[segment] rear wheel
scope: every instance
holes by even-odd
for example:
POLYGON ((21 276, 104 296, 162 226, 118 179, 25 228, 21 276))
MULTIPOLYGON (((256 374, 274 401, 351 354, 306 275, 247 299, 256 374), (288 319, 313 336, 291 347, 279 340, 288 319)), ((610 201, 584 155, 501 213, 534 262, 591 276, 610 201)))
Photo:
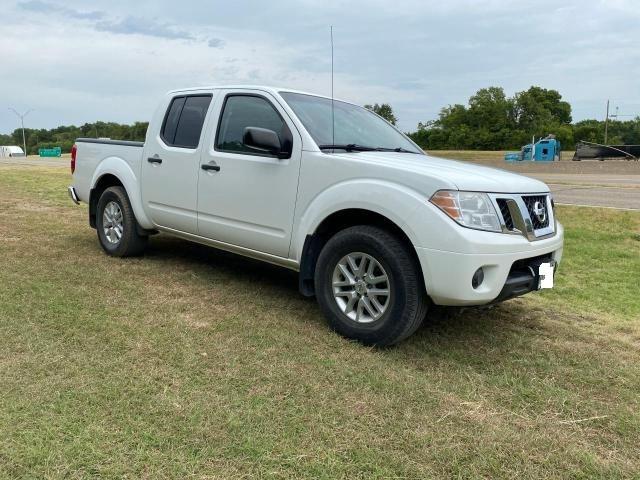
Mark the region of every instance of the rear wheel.
POLYGON ((379 227, 364 225, 345 229, 332 237, 324 247, 319 256, 315 273, 315 283, 318 301, 331 327, 343 336, 371 345, 386 346, 399 342, 411 335, 422 324, 427 308, 427 298, 421 274, 417 262, 408 245, 395 235, 379 227))
POLYGON ((147 244, 148 237, 138 234, 138 226, 128 197, 124 188, 119 186, 106 188, 98 201, 96 220, 97 233, 101 246, 107 254, 120 257, 139 255, 143 252, 147 244))

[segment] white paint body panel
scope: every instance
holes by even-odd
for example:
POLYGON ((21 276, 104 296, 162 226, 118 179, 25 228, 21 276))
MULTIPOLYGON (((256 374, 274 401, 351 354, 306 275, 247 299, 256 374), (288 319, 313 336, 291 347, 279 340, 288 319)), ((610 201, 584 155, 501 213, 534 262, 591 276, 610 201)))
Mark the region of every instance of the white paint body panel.
MULTIPOLYGON (((191 149, 169 146, 161 139, 160 132, 165 114, 172 97, 167 95, 160 104, 148 128, 141 165, 142 202, 144 209, 154 226, 170 228, 192 234, 198 234, 197 218, 198 184, 201 149, 191 149), (162 164, 150 163, 146 159, 157 156, 162 159, 162 164)), ((206 126, 212 116, 211 107, 206 117, 200 142, 201 146, 206 135, 206 126)), ((195 91, 191 93, 213 93, 210 91, 195 91)), ((214 94, 211 104, 216 100, 214 94)))
POLYGON ((364 209, 383 215, 402 229, 414 246, 423 272, 427 292, 435 303, 446 305, 471 305, 488 303, 498 295, 514 261, 549 253, 559 262, 562 256, 563 230, 559 223, 554 236, 532 242, 523 236, 472 230, 458 225, 427 200, 437 191, 446 189, 515 194, 550 192, 544 183, 503 170, 416 154, 377 152, 323 154, 279 93, 280 89, 250 86, 190 89, 170 92, 163 99, 150 123, 144 147, 79 142, 74 185, 81 200, 88 201, 91 190, 103 174, 115 175, 125 186, 138 221, 145 228, 153 228, 182 237, 296 269, 302 261, 305 240, 330 214, 346 209, 364 209), (257 93, 268 98, 285 120, 293 134, 293 156, 287 160, 220 152, 214 148, 216 130, 225 94, 242 92, 257 93), (174 95, 208 93, 213 95, 198 148, 192 150, 165 146, 158 136, 166 109, 174 95), (472 289, 470 279, 480 265, 485 269, 485 280, 479 289, 472 289), (204 171, 199 166, 214 160, 222 169, 218 172, 204 171), (163 159, 162 165, 152 165, 146 160, 155 154, 163 159))
POLYGON ((276 97, 267 92, 257 92, 251 89, 222 90, 213 108, 212 122, 208 126, 202 149, 201 164, 212 162, 221 167, 220 171, 204 171, 199 168, 198 195, 198 227, 199 235, 227 243, 281 257, 288 257, 291 239, 292 225, 297 193, 302 151, 301 138, 295 125, 276 97), (293 135, 293 152, 290 158, 282 159, 270 157, 217 151, 214 147, 217 123, 226 95, 232 93, 260 94, 269 100, 283 118, 293 135))
POLYGON ((144 228, 152 229, 154 225, 146 214, 141 202, 140 179, 140 171, 143 148, 120 145, 89 143, 77 143, 77 158, 82 160, 76 163, 76 169, 74 173, 74 184, 80 201, 89 202, 90 190, 95 187, 99 179, 105 175, 112 175, 118 178, 125 188, 130 199, 138 223, 144 228))

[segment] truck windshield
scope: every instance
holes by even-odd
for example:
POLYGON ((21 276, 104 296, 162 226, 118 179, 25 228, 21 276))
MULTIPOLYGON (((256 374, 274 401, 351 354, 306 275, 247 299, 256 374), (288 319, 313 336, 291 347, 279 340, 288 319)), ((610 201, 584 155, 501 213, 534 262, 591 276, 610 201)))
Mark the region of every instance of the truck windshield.
POLYGON ((349 151, 368 151, 372 150, 393 151, 412 153, 423 153, 410 141, 406 137, 375 114, 364 108, 351 104, 334 100, 335 139, 332 124, 331 99, 309 95, 289 92, 279 92, 284 99, 293 110, 311 136, 320 148, 343 149, 349 151))

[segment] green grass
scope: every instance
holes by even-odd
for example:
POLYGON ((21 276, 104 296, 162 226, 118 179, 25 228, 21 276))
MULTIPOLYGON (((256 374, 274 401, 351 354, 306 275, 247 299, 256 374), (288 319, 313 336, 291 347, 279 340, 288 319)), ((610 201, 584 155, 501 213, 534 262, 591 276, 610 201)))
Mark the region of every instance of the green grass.
POLYGON ((640 470, 640 339, 638 282, 640 267, 640 213, 560 207, 558 214, 568 230, 564 258, 554 290, 517 299, 491 309, 470 309, 452 317, 431 319, 412 339, 392 349, 376 350, 348 342, 327 329, 314 301, 299 297, 295 274, 165 236, 154 237, 144 258, 122 260, 105 257, 87 223, 86 208, 70 205, 65 189, 70 177, 64 169, 33 167, 0 167, 0 478, 252 478, 373 478, 514 477, 631 478, 640 470))

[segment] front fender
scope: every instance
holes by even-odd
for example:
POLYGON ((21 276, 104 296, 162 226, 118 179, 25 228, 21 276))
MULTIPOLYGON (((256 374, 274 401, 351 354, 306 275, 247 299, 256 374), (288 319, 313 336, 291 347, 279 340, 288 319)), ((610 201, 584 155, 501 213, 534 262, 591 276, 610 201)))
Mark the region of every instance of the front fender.
POLYGON ((345 181, 335 184, 324 190, 310 201, 300 216, 292 245, 292 252, 295 259, 300 263, 302 258, 304 243, 307 236, 314 233, 323 220, 339 211, 349 209, 361 209, 371 211, 387 218, 401 228, 414 245, 419 244, 416 230, 406 221, 413 213, 417 209, 427 201, 424 195, 403 185, 378 179, 369 179, 365 178, 345 181))
POLYGON ((126 191, 136 218, 141 227, 151 230, 154 226, 145 213, 143 208, 139 181, 131 167, 126 161, 121 158, 112 156, 102 160, 95 170, 91 182, 91 190, 93 190, 101 177, 108 174, 115 176, 123 185, 126 191))

